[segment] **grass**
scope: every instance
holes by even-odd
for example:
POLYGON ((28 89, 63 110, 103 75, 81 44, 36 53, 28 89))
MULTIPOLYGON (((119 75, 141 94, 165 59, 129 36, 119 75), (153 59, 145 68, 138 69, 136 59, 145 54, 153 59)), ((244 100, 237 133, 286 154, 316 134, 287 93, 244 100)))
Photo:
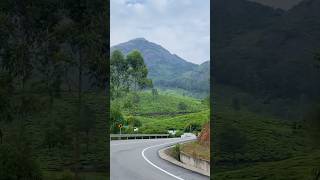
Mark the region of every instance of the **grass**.
MULTIPOLYGON (((243 110, 241 111, 235 111, 227 108, 223 110, 220 107, 220 111, 216 113, 215 130, 213 132, 217 136, 217 132, 221 132, 225 125, 231 125, 237 127, 241 133, 245 135, 247 139, 243 152, 237 155, 239 161, 253 162, 266 161, 282 160, 293 156, 300 155, 310 150, 309 143, 304 130, 300 129, 294 130, 291 124, 271 117, 267 117, 263 116, 243 110)), ((224 153, 220 153, 218 157, 218 161, 225 162, 231 161, 231 154, 224 153)))
MULTIPOLYGON (((267 109, 267 105, 261 105, 260 102, 251 102, 254 98, 235 89, 219 88, 218 86, 216 93, 221 93, 217 95, 214 116, 213 128, 212 155, 214 165, 211 178, 218 180, 225 180, 229 179, 236 180, 304 180, 313 180, 312 170, 316 168, 320 168, 320 152, 318 148, 314 147, 306 129, 304 127, 294 128, 294 124, 295 118, 291 119, 285 119, 280 115, 278 116, 267 109), (235 153, 235 160, 235 165, 232 152, 221 152, 219 142, 219 133, 223 132, 224 128, 230 126, 236 127, 247 139, 242 150, 235 153), (241 107, 238 111, 232 108, 232 98, 236 93, 241 103, 241 107), (256 110, 254 105, 255 103, 259 106, 256 110), (247 102, 243 99, 251 100, 247 102)), ((295 105, 287 104, 289 109, 295 105)))
POLYGON ((174 129, 183 131, 184 129, 187 125, 188 124, 192 122, 196 122, 202 124, 203 124, 208 121, 209 121, 209 110, 199 112, 182 115, 171 116, 151 117, 138 116, 138 117, 142 122, 143 126, 141 128, 142 131, 147 131, 155 128, 159 130, 165 131, 169 129, 174 129))
POLYGON ((198 123, 203 124, 209 120, 209 112, 208 107, 202 100, 182 95, 178 92, 171 90, 169 94, 167 91, 159 91, 159 94, 154 97, 150 91, 145 91, 138 93, 139 99, 138 103, 134 105, 135 113, 133 113, 132 107, 126 107, 125 105, 128 100, 129 102, 132 95, 118 99, 112 103, 117 103, 121 105, 125 117, 134 116, 142 122, 142 127, 139 128, 139 133, 167 133, 168 129, 173 129, 183 131, 187 124, 194 122, 198 123), (186 105, 186 109, 184 110, 179 109, 179 103, 183 103, 186 105))
POLYGON ((191 142, 189 143, 181 144, 181 151, 186 154, 192 156, 196 158, 199 158, 205 160, 210 161, 210 147, 208 146, 202 145, 197 142, 191 142))
MULTIPOLYGON (((75 118, 77 110, 77 98, 76 94, 63 94, 61 98, 55 100, 54 103, 52 112, 50 113, 46 105, 42 105, 43 107, 41 111, 33 113, 24 119, 24 125, 26 132, 26 137, 33 151, 33 154, 40 164, 42 170, 47 174, 54 173, 63 169, 68 169, 72 168, 74 150, 73 152, 73 138, 72 129, 74 128, 75 118), (53 141, 60 140, 53 147, 49 147, 46 143, 46 137, 51 137, 53 141), (60 144, 63 142, 67 143, 64 145, 60 144)), ((106 100, 105 96, 92 93, 86 93, 83 97, 83 102, 93 110, 96 118, 94 122, 94 126, 90 129, 88 139, 84 132, 80 132, 80 165, 83 171, 106 171, 108 164, 108 158, 107 135, 106 100), (87 139, 89 143, 88 152, 86 145, 87 139)), ((0 126, 4 134, 3 139, 4 143, 9 142, 14 139, 18 132, 17 126, 18 122, 15 120, 11 122, 0 122, 0 126)))
POLYGON ((260 179, 281 180, 313 180, 314 175, 312 171, 316 168, 320 168, 320 152, 316 150, 316 152, 305 155, 293 157, 288 159, 274 162, 268 162, 258 163, 253 166, 224 172, 213 172, 211 178, 221 180, 226 180, 230 179, 237 180, 256 180, 260 179))
MULTIPOLYGON (((198 112, 208 108, 207 107, 207 106, 198 99, 186 96, 183 96, 177 93, 171 93, 169 94, 161 91, 160 90, 158 95, 154 96, 152 95, 151 91, 144 91, 138 93, 139 97, 139 103, 136 105, 137 113, 145 113, 162 112, 166 113, 175 112, 198 112), (183 103, 187 105, 186 109, 185 110, 181 110, 177 107, 179 103, 183 103)), ((119 99, 120 104, 125 105, 123 104, 128 101, 133 97, 129 95, 128 97, 119 99)), ((124 108, 124 112, 129 113, 132 111, 128 108, 124 108)))
MULTIPOLYGON (((50 180, 59 180, 64 178, 67 180, 69 177, 70 179, 71 180, 74 176, 74 174, 68 171, 46 171, 43 176, 43 179, 50 180)), ((109 178, 110 177, 106 174, 108 173, 90 172, 81 172, 83 173, 79 173, 80 180, 108 180, 109 178)))

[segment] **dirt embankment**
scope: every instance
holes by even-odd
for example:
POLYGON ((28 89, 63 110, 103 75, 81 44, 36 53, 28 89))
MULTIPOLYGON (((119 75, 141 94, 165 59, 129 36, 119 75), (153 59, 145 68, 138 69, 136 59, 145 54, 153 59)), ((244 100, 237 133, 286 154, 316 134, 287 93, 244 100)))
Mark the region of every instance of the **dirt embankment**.
POLYGON ((203 128, 198 137, 199 143, 203 145, 210 146, 210 122, 209 122, 205 124, 203 128))

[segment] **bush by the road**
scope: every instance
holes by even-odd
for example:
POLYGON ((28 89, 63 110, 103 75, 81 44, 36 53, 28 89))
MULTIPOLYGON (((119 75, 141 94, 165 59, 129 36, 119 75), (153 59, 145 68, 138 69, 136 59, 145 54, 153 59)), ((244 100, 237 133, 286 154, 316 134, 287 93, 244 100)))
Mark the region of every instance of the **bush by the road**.
POLYGON ((21 179, 40 180, 42 179, 42 175, 40 167, 36 160, 34 160, 27 149, 18 149, 17 146, 10 146, 5 144, 1 144, 3 145, 0 145, 0 180, 17 180, 21 179))

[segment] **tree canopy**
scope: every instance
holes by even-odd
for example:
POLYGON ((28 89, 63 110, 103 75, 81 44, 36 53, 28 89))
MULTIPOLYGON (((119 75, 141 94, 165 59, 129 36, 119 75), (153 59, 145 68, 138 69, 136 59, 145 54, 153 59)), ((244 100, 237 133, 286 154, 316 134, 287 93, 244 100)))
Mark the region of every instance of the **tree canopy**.
POLYGON ((137 91, 148 87, 152 87, 152 81, 148 77, 148 70, 141 54, 139 51, 135 50, 131 52, 125 57, 120 50, 115 50, 111 55, 110 61, 111 81, 111 94, 113 98, 119 97, 124 94, 130 91, 137 91))

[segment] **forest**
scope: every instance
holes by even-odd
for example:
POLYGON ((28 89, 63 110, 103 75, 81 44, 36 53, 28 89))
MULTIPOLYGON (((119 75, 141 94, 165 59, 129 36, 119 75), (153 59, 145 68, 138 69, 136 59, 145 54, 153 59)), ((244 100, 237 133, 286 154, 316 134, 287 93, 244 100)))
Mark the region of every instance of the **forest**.
POLYGON ((213 179, 318 179, 320 175, 319 142, 320 123, 319 108, 319 46, 319 14, 317 9, 320 7, 319 0, 305 0, 288 10, 277 9, 257 3, 244 0, 217 0, 212 2, 214 7, 213 16, 213 27, 215 31, 212 35, 214 40, 213 45, 214 71, 211 76, 214 85, 213 96, 214 101, 212 123, 215 130, 212 139, 215 139, 212 149, 214 168, 213 179))
POLYGON ((109 5, 107 1, 94 0, 89 2, 82 0, 78 1, 70 0, 65 1, 51 0, 35 1, 3 0, 0 4, 0 140, 0 179, 12 180, 21 179, 103 179, 107 176, 108 162, 106 142, 105 138, 108 133, 107 123, 108 115, 106 110, 108 102, 108 78, 109 68, 107 59, 108 55, 108 9, 109 5))
POLYGON ((179 137, 182 133, 191 131, 200 132, 204 123, 209 121, 209 98, 197 99, 183 94, 178 91, 170 89, 161 89, 153 85, 153 80, 148 77, 149 71, 145 63, 143 56, 138 50, 134 50, 125 55, 119 50, 114 50, 111 55, 110 61, 111 83, 111 110, 110 114, 111 118, 110 131, 115 134, 120 133, 119 124, 123 125, 122 133, 136 133, 153 134, 158 133, 163 134, 167 134, 169 130, 173 130, 177 132, 171 136, 179 137))

